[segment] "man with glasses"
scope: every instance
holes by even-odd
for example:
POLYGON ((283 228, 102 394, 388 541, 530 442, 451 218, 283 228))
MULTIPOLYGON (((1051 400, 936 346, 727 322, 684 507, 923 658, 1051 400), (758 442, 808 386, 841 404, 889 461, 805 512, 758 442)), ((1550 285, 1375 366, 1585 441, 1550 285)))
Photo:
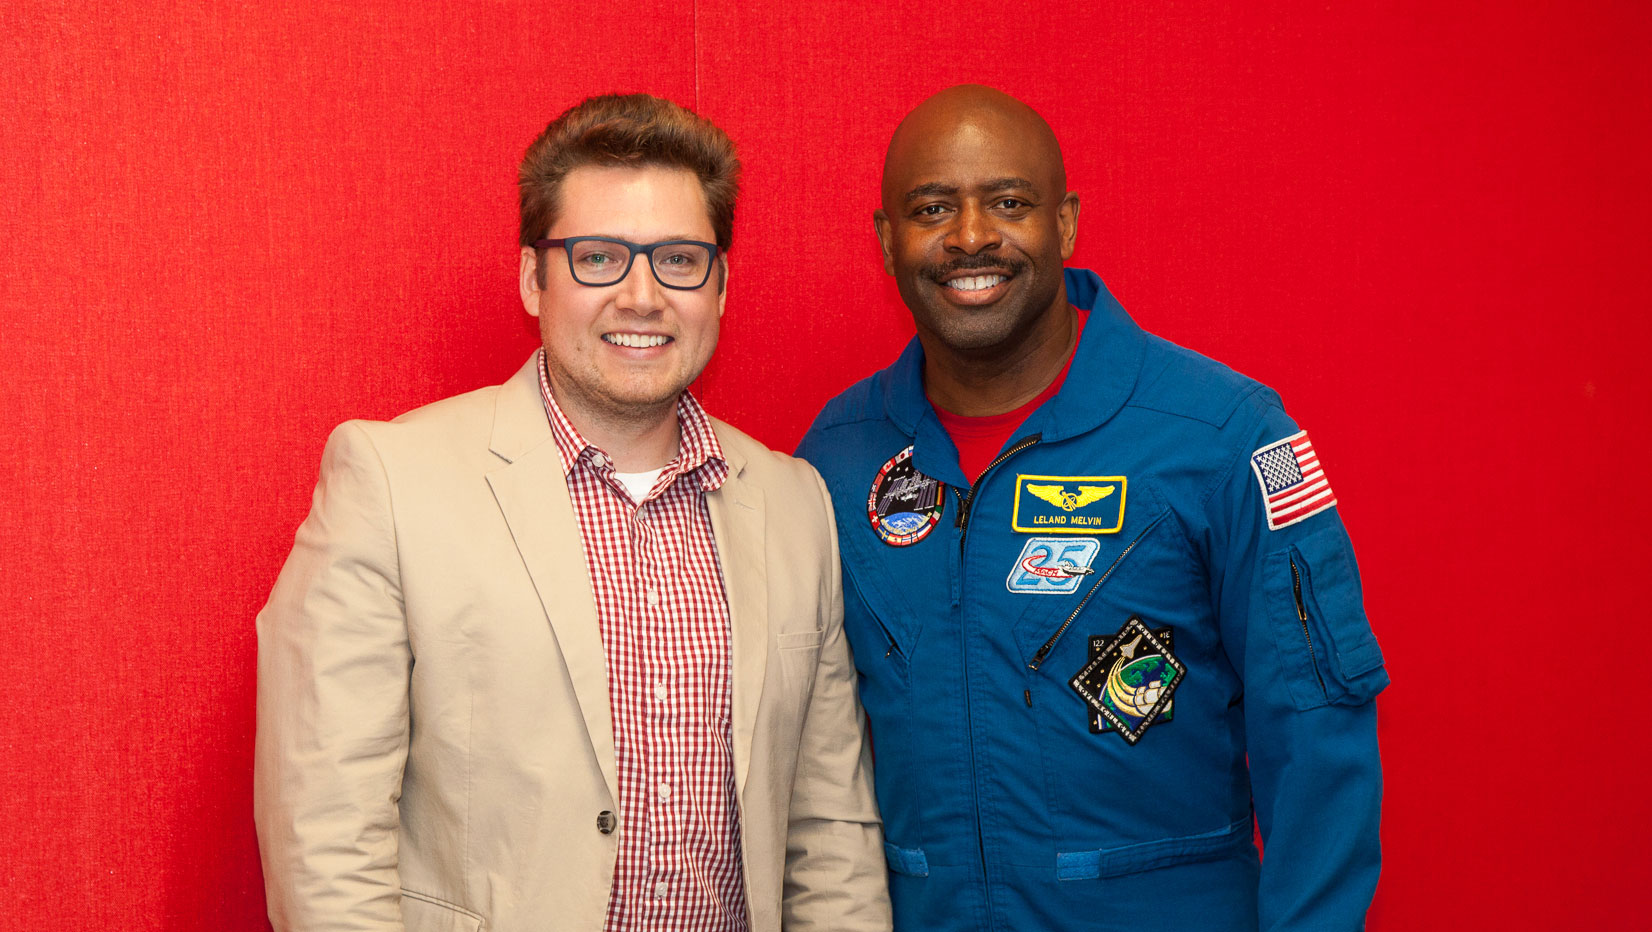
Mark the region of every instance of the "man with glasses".
POLYGON ((710 123, 665 100, 638 95, 594 97, 559 116, 529 148, 521 166, 521 299, 539 324, 543 346, 508 383, 439 402, 386 423, 347 422, 330 437, 313 506, 259 622, 259 682, 255 807, 272 923, 278 929, 887 930, 889 922, 882 844, 842 610, 831 503, 814 471, 708 416, 685 390, 711 359, 723 310, 738 169, 730 140, 710 123))

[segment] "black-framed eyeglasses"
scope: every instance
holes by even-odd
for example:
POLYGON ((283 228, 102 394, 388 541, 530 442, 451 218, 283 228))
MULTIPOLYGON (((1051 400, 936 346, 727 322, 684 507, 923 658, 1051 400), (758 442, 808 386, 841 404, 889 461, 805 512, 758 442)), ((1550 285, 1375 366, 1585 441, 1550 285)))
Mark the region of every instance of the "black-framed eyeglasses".
POLYGON ((671 240, 647 244, 638 244, 615 238, 596 236, 539 239, 532 244, 534 249, 563 248, 568 260, 570 272, 575 281, 586 286, 598 287, 616 284, 628 275, 635 257, 640 253, 648 257, 649 266, 659 284, 667 288, 682 290, 697 290, 707 282, 718 248, 715 244, 689 240, 671 240))

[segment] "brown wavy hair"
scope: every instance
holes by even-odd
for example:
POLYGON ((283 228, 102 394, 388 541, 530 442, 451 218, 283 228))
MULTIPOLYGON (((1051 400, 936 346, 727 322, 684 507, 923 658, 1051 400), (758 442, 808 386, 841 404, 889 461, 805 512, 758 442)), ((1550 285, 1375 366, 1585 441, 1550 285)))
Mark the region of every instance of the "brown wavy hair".
POLYGON ((561 183, 572 170, 586 166, 658 166, 687 169, 695 174, 704 192, 717 246, 722 253, 730 249, 740 170, 733 143, 721 129, 678 104, 649 94, 591 96, 555 118, 527 148, 519 169, 520 244, 527 247, 545 235, 556 220, 561 183))

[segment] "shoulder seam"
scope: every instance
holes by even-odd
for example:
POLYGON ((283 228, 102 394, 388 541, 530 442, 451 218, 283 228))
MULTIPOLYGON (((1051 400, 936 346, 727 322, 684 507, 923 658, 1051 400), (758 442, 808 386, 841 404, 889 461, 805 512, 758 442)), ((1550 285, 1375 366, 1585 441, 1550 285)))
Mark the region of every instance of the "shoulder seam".
MULTIPOLYGON (((1215 471, 1198 499, 1200 511, 1205 510, 1212 495, 1243 461, 1247 460, 1251 451, 1246 449, 1247 439, 1255 430, 1237 431, 1234 447, 1228 458, 1229 468, 1215 471)), ((1277 407, 1273 403, 1257 397, 1270 391, 1265 385, 1257 383, 1253 390, 1241 396, 1229 417, 1230 421, 1239 408, 1249 403, 1254 410, 1255 416, 1248 421, 1252 425, 1260 424, 1269 407, 1277 407)), ((1248 469, 1248 463, 1243 467, 1248 469)))

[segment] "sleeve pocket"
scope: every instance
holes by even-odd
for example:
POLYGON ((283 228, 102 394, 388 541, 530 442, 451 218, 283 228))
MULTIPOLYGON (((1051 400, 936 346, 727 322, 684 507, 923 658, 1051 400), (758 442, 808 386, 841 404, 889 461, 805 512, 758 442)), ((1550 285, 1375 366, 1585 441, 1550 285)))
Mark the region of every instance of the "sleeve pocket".
POLYGON ((1338 523, 1296 540, 1288 549, 1269 555, 1266 567, 1267 607, 1287 685, 1298 710, 1329 704, 1360 705, 1370 700, 1389 683, 1381 652, 1364 611, 1359 579, 1347 533, 1338 523))

